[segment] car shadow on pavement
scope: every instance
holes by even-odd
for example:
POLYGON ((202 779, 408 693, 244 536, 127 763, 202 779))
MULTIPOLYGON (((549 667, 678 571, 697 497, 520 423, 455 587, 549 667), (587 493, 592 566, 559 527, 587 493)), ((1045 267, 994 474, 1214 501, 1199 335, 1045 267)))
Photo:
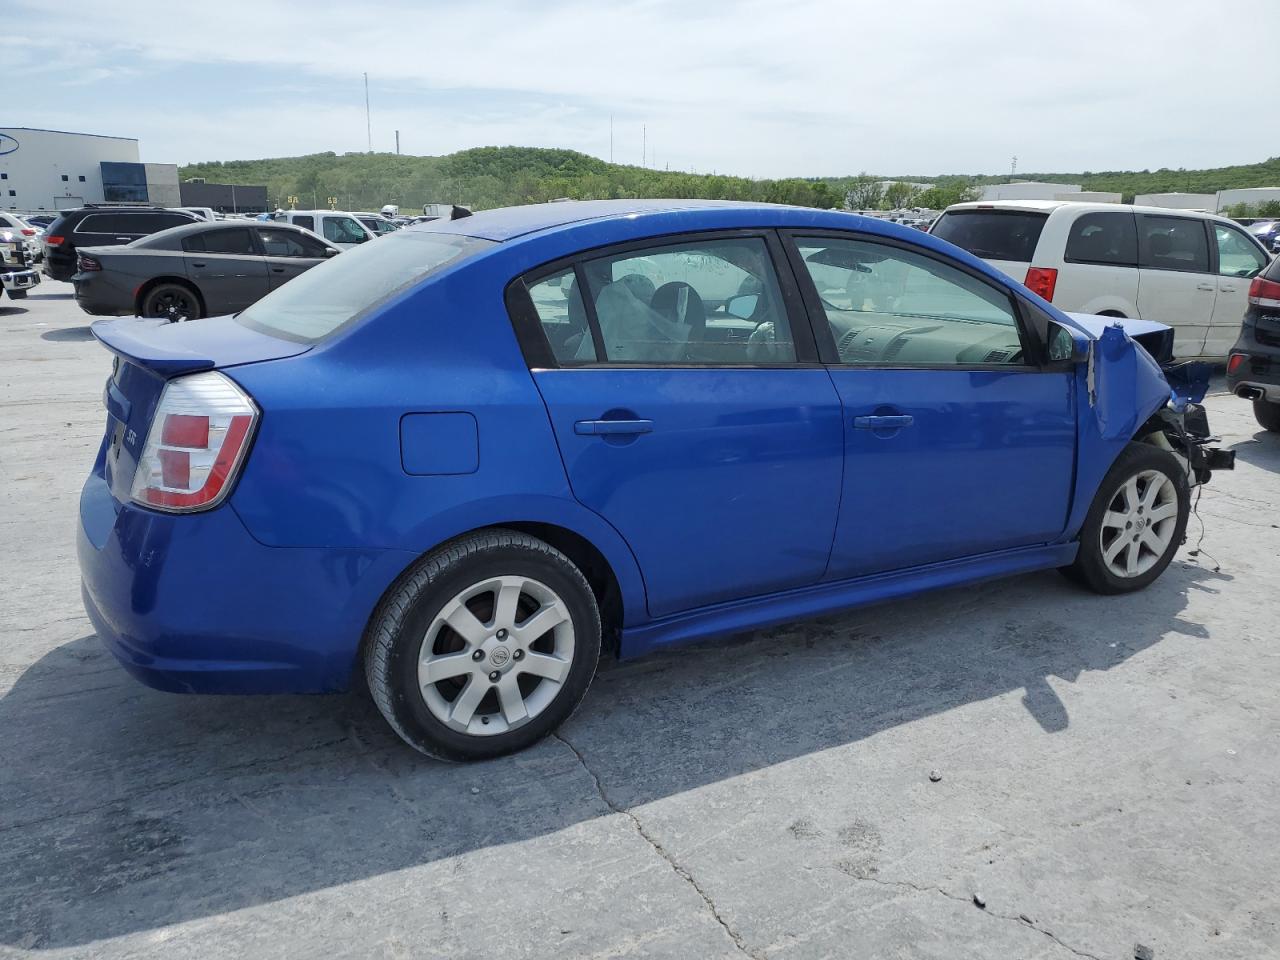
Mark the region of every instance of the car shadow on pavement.
POLYGON ((89 325, 72 327, 49 330, 40 334, 42 340, 52 342, 85 342, 95 340, 94 336, 89 325))
POLYGON ((983 584, 664 653, 622 664, 605 665, 578 713, 558 735, 517 756, 480 764, 450 765, 429 761, 407 749, 390 733, 367 697, 198 697, 160 694, 130 681, 92 635, 59 646, 26 670, 0 702, 0 890, 0 944, 31 950, 68 947, 234 911, 560 831, 612 812, 848 744, 936 714, 988 699, 1010 725, 1030 714, 1047 737, 1073 722, 1053 687, 1118 667, 1173 634, 1205 638, 1204 628, 1180 617, 1192 591, 1213 591, 1226 576, 1179 560, 1149 590, 1126 597, 1097 598, 1048 573, 983 584))
POLYGON ((1259 430, 1249 439, 1235 442, 1228 448, 1236 452, 1238 460, 1268 470, 1280 471, 1280 435, 1266 430, 1259 430))
POLYGON ((0 304, 0 317, 8 317, 21 315, 29 312, 28 308, 24 306, 17 306, 6 304, 0 304))

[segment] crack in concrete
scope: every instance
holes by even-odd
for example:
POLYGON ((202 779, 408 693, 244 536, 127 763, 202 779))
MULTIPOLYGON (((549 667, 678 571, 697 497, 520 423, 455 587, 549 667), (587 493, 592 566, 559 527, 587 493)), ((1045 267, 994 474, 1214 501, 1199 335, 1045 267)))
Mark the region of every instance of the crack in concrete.
POLYGON ((972 905, 983 913, 995 918, 1013 922, 1037 932, 1049 939, 1059 946, 1077 956, 1091 960, 1103 960, 1096 955, 1078 949, 1062 941, 1057 935, 1039 926, 1024 915, 1013 915, 995 912, 987 907, 977 907, 972 898, 951 893, 939 886, 917 884, 907 880, 888 880, 867 876, 854 876, 854 880, 869 882, 884 886, 909 889, 921 893, 937 893, 953 901, 972 905))
POLYGON ((583 769, 591 778, 601 799, 610 810, 627 818, 637 832, 669 866, 675 874, 688 884, 702 900, 713 917, 741 953, 753 960, 764 960, 763 955, 755 952, 747 945, 743 937, 728 923, 711 897, 698 883, 687 868, 681 865, 648 830, 639 818, 630 810, 618 804, 610 798, 600 778, 587 762, 582 752, 559 732, 553 732, 551 736, 560 741, 572 752, 583 769))

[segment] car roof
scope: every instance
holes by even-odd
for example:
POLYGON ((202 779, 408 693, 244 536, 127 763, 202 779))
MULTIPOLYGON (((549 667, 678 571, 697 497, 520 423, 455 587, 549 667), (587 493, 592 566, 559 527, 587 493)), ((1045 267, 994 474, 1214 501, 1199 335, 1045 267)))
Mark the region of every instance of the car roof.
POLYGON ((1136 213, 1176 216, 1188 216, 1209 218, 1220 221, 1228 221, 1225 217, 1207 211, 1153 206, 1087 201, 1055 200, 979 200, 951 205, 944 212, 988 210, 998 210, 1018 212, 1039 212, 1048 213, 1061 208, 1070 208, 1078 212, 1113 212, 1117 210, 1136 213))
MULTIPOLYGON (((773 204, 718 200, 674 199, 634 199, 622 200, 561 201, 491 209, 453 220, 441 218, 407 228, 412 231, 448 233, 502 242, 514 238, 587 222, 616 218, 631 218, 694 213, 698 211, 717 212, 735 211, 739 214, 759 213, 762 226, 782 225, 785 220, 794 219, 797 225, 818 225, 812 222, 813 215, 854 216, 849 213, 773 204)), ((846 220, 834 225, 849 227, 846 220)))

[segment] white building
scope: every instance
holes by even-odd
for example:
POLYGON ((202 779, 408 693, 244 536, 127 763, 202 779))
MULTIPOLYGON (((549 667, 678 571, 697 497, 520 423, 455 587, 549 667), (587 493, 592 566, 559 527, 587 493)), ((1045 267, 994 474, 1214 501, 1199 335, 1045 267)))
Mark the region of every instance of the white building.
POLYGON ((1134 205, 1213 212, 1217 209, 1215 194, 1175 193, 1138 194, 1134 200, 1134 205))
POLYGON ((1266 187, 1264 188, 1244 188, 1219 191, 1216 197, 1216 207, 1211 209, 1221 212, 1229 207, 1242 203, 1254 206, 1271 201, 1280 201, 1280 187, 1266 187))
POLYGON ((1098 203, 1122 203, 1122 194, 1118 192, 1093 191, 1076 190, 1078 191, 1055 194, 1053 200, 1098 203))
POLYGON ((180 203, 176 164, 141 164, 137 139, 16 127, 0 127, 0 208, 27 212, 73 208, 88 203, 115 202, 138 202, 176 205, 180 203))
POLYGON ((1011 183, 986 185, 982 189, 981 200, 1039 200, 1074 199, 1074 197, 1060 198, 1059 194, 1075 194, 1081 191, 1081 185, 1030 181, 1019 181, 1011 183))

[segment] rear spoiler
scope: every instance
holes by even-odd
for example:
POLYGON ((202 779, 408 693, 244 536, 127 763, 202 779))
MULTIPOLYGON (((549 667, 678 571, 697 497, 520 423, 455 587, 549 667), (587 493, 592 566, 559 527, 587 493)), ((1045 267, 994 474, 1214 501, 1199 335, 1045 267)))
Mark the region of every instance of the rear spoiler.
POLYGON ((158 320, 153 323, 143 320, 133 319, 128 321, 116 320, 98 320, 91 325, 91 332, 108 350, 127 360, 150 370, 167 379, 183 374, 214 368, 216 361, 181 348, 178 344, 157 343, 158 338, 154 334, 157 328, 173 326, 168 320, 158 320))

